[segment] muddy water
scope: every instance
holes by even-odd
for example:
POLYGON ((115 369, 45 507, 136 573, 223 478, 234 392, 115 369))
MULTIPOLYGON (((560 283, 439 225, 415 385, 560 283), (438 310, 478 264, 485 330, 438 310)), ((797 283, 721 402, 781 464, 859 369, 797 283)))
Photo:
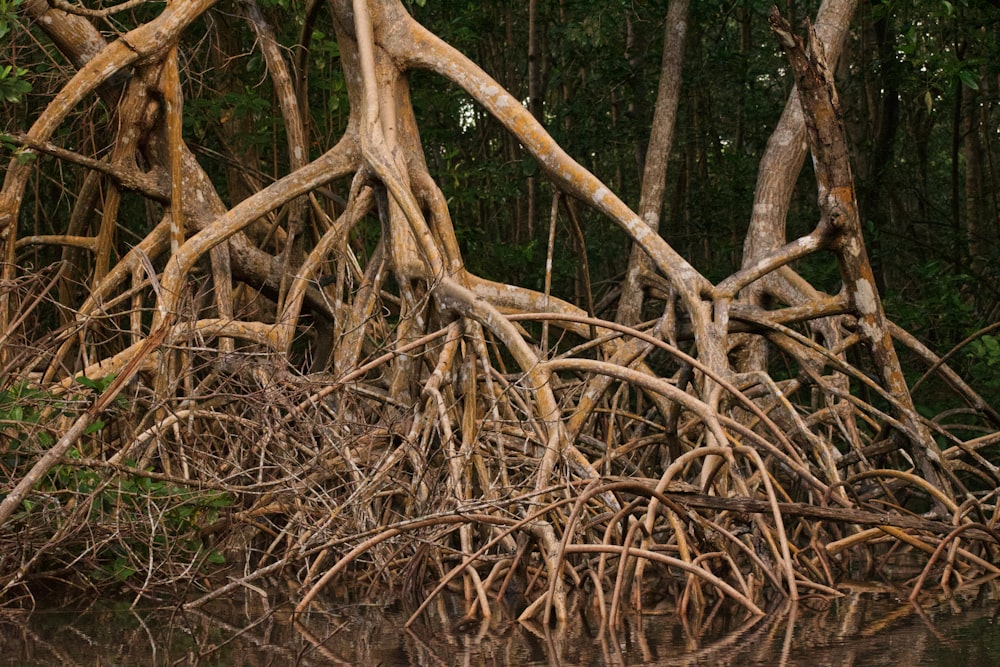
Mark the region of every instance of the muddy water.
POLYGON ((70 609, 37 609, 33 613, 0 612, 0 664, 23 665, 532 665, 698 665, 907 666, 1000 665, 1000 603, 993 589, 983 589, 974 597, 933 601, 916 607, 888 592, 859 591, 828 604, 808 600, 792 608, 780 609, 757 621, 716 615, 703 619, 699 627, 684 626, 670 613, 629 617, 615 631, 589 619, 593 612, 580 613, 562 630, 549 630, 537 625, 516 623, 502 607, 488 624, 459 623, 465 607, 457 600, 437 602, 409 628, 402 627, 409 615, 391 607, 328 602, 296 624, 285 608, 265 606, 259 598, 233 599, 199 610, 131 608, 129 603, 102 603, 70 609))

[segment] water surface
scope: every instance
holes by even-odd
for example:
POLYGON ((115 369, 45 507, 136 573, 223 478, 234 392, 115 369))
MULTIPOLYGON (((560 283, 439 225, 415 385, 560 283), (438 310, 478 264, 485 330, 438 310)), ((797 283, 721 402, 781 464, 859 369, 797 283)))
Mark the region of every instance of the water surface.
POLYGON ((287 607, 271 607, 255 596, 218 602, 197 611, 130 606, 130 602, 101 602, 73 608, 38 608, 32 612, 0 612, 0 663, 22 665, 543 665, 763 665, 842 666, 871 667, 906 665, 935 666, 1000 664, 1000 604, 993 588, 984 588, 975 597, 926 601, 919 607, 892 593, 861 590, 829 603, 811 600, 775 611, 763 619, 727 618, 718 614, 703 619, 699 628, 681 624, 673 613, 632 615, 614 629, 593 620, 594 613, 578 612, 564 628, 554 629, 514 621, 502 606, 488 623, 459 623, 466 608, 460 599, 436 600, 411 628, 402 627, 410 614, 392 606, 326 603, 294 623, 287 607))

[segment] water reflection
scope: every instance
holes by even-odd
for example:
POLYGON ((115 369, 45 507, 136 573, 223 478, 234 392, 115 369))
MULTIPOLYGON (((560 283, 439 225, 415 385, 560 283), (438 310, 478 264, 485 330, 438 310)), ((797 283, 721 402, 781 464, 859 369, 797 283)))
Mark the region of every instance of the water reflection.
POLYGON ((809 601, 779 609, 761 619, 727 618, 718 614, 704 618, 697 629, 679 622, 671 612, 625 617, 616 630, 596 623, 578 609, 573 621, 558 629, 514 622, 503 608, 488 623, 461 622, 465 608, 459 600, 438 599, 411 628, 404 628, 406 609, 368 605, 330 606, 294 621, 286 607, 272 608, 254 596, 198 610, 130 609, 128 604, 99 603, 83 608, 0 613, 0 663, 32 665, 475 665, 785 665, 872 667, 883 665, 994 665, 1000 655, 1000 605, 995 586, 981 587, 975 597, 932 601, 918 607, 890 592, 859 589, 820 608, 809 601))

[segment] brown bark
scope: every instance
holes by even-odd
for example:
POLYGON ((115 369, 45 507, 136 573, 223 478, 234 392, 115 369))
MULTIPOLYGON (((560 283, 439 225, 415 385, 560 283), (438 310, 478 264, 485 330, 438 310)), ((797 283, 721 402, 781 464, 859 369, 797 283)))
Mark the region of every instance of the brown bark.
POLYGON ((949 488, 949 483, 938 473, 938 467, 946 470, 947 466, 917 414, 901 368, 864 244, 850 163, 845 131, 833 77, 821 43, 811 31, 808 44, 792 33, 790 27, 777 11, 772 10, 771 25, 788 57, 794 73, 802 107, 817 180, 821 218, 816 230, 821 242, 836 253, 848 302, 857 316, 861 338, 871 352, 882 383, 895 400, 898 413, 906 435, 912 443, 911 451, 925 476, 939 488, 949 488))
MULTIPOLYGON (((806 136, 797 88, 790 95, 780 119, 768 141, 758 169, 758 176, 754 192, 754 203, 743 248, 743 269, 751 266, 786 243, 785 225, 793 191, 807 153, 806 136)), ((824 0, 814 21, 816 34, 823 43, 828 62, 833 66, 837 61, 858 0, 824 0)), ((782 280, 780 275, 768 275, 763 280, 746 285, 740 299, 761 307, 770 296, 789 305, 795 305, 816 295, 799 295, 795 289, 782 280)), ((760 341, 745 342, 738 354, 737 367, 743 373, 767 368, 766 346, 760 341)))
MULTIPOLYGON (((680 94, 687 22, 688 0, 673 0, 669 5, 664 32, 664 44, 657 97, 649 142, 645 158, 638 214, 654 233, 658 233, 666 183, 667 166, 672 146, 680 94)), ((643 302, 642 274, 653 271, 648 256, 637 246, 633 245, 618 307, 617 321, 630 326, 640 322, 643 302)))

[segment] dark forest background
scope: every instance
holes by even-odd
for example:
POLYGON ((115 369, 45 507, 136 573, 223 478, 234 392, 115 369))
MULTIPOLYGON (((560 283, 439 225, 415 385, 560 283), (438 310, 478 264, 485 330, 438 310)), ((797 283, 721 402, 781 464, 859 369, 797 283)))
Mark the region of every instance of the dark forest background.
MULTIPOLYGON (((1000 316, 1000 164, 1000 7, 971 0, 861 1, 837 72, 867 243, 890 318, 943 352, 1000 316)), ((635 208, 658 80, 666 2, 562 0, 537 5, 537 56, 528 57, 528 2, 428 0, 409 4, 416 18, 465 53, 535 110, 558 142, 635 208), (528 101, 530 68, 536 68, 539 96, 528 101)), ((760 157, 792 86, 784 59, 766 23, 770 1, 692 2, 677 131, 671 156, 661 234, 710 279, 720 279, 738 269, 760 157)), ((465 258, 474 272, 534 288, 542 288, 549 197, 530 157, 463 92, 421 71, 413 89, 429 166, 448 197, 465 258)), ((185 137, 231 205, 288 169, 281 118, 252 32, 221 2, 185 39, 185 137)), ((580 206, 580 229, 561 229, 555 261, 554 292, 585 306, 587 271, 598 303, 612 301, 626 262, 629 241, 616 227, 580 206)), ((50 97, 46 81, 61 85, 66 67, 54 49, 38 49, 30 33, 10 30, 19 0, 2 0, 0 28, 5 43, 0 71, 2 131, 17 132, 50 97)), ((317 154, 341 135, 349 108, 335 38, 315 32, 308 78, 312 142, 317 154)), ((64 233, 77 175, 45 172, 35 181, 21 221, 39 233, 64 233)), ((963 354, 981 390, 999 386, 1000 346, 987 336, 969 346, 963 354)), ((787 221, 790 239, 812 229, 816 215, 813 179, 807 163, 787 221)), ((283 44, 297 43, 303 6, 290 0, 261 0, 283 44)), ((838 276, 830 264, 796 267, 818 287, 836 292, 838 276)), ((62 129, 62 142, 101 141, 81 112, 82 124, 62 129)), ((781 8, 793 24, 815 14, 817 2, 785 2, 781 8)), ((22 262, 42 266, 51 261, 37 245, 22 262)), ((137 236, 142 234, 148 213, 134 210, 137 236)), ((104 22, 109 36, 116 28, 113 15, 104 22)))

